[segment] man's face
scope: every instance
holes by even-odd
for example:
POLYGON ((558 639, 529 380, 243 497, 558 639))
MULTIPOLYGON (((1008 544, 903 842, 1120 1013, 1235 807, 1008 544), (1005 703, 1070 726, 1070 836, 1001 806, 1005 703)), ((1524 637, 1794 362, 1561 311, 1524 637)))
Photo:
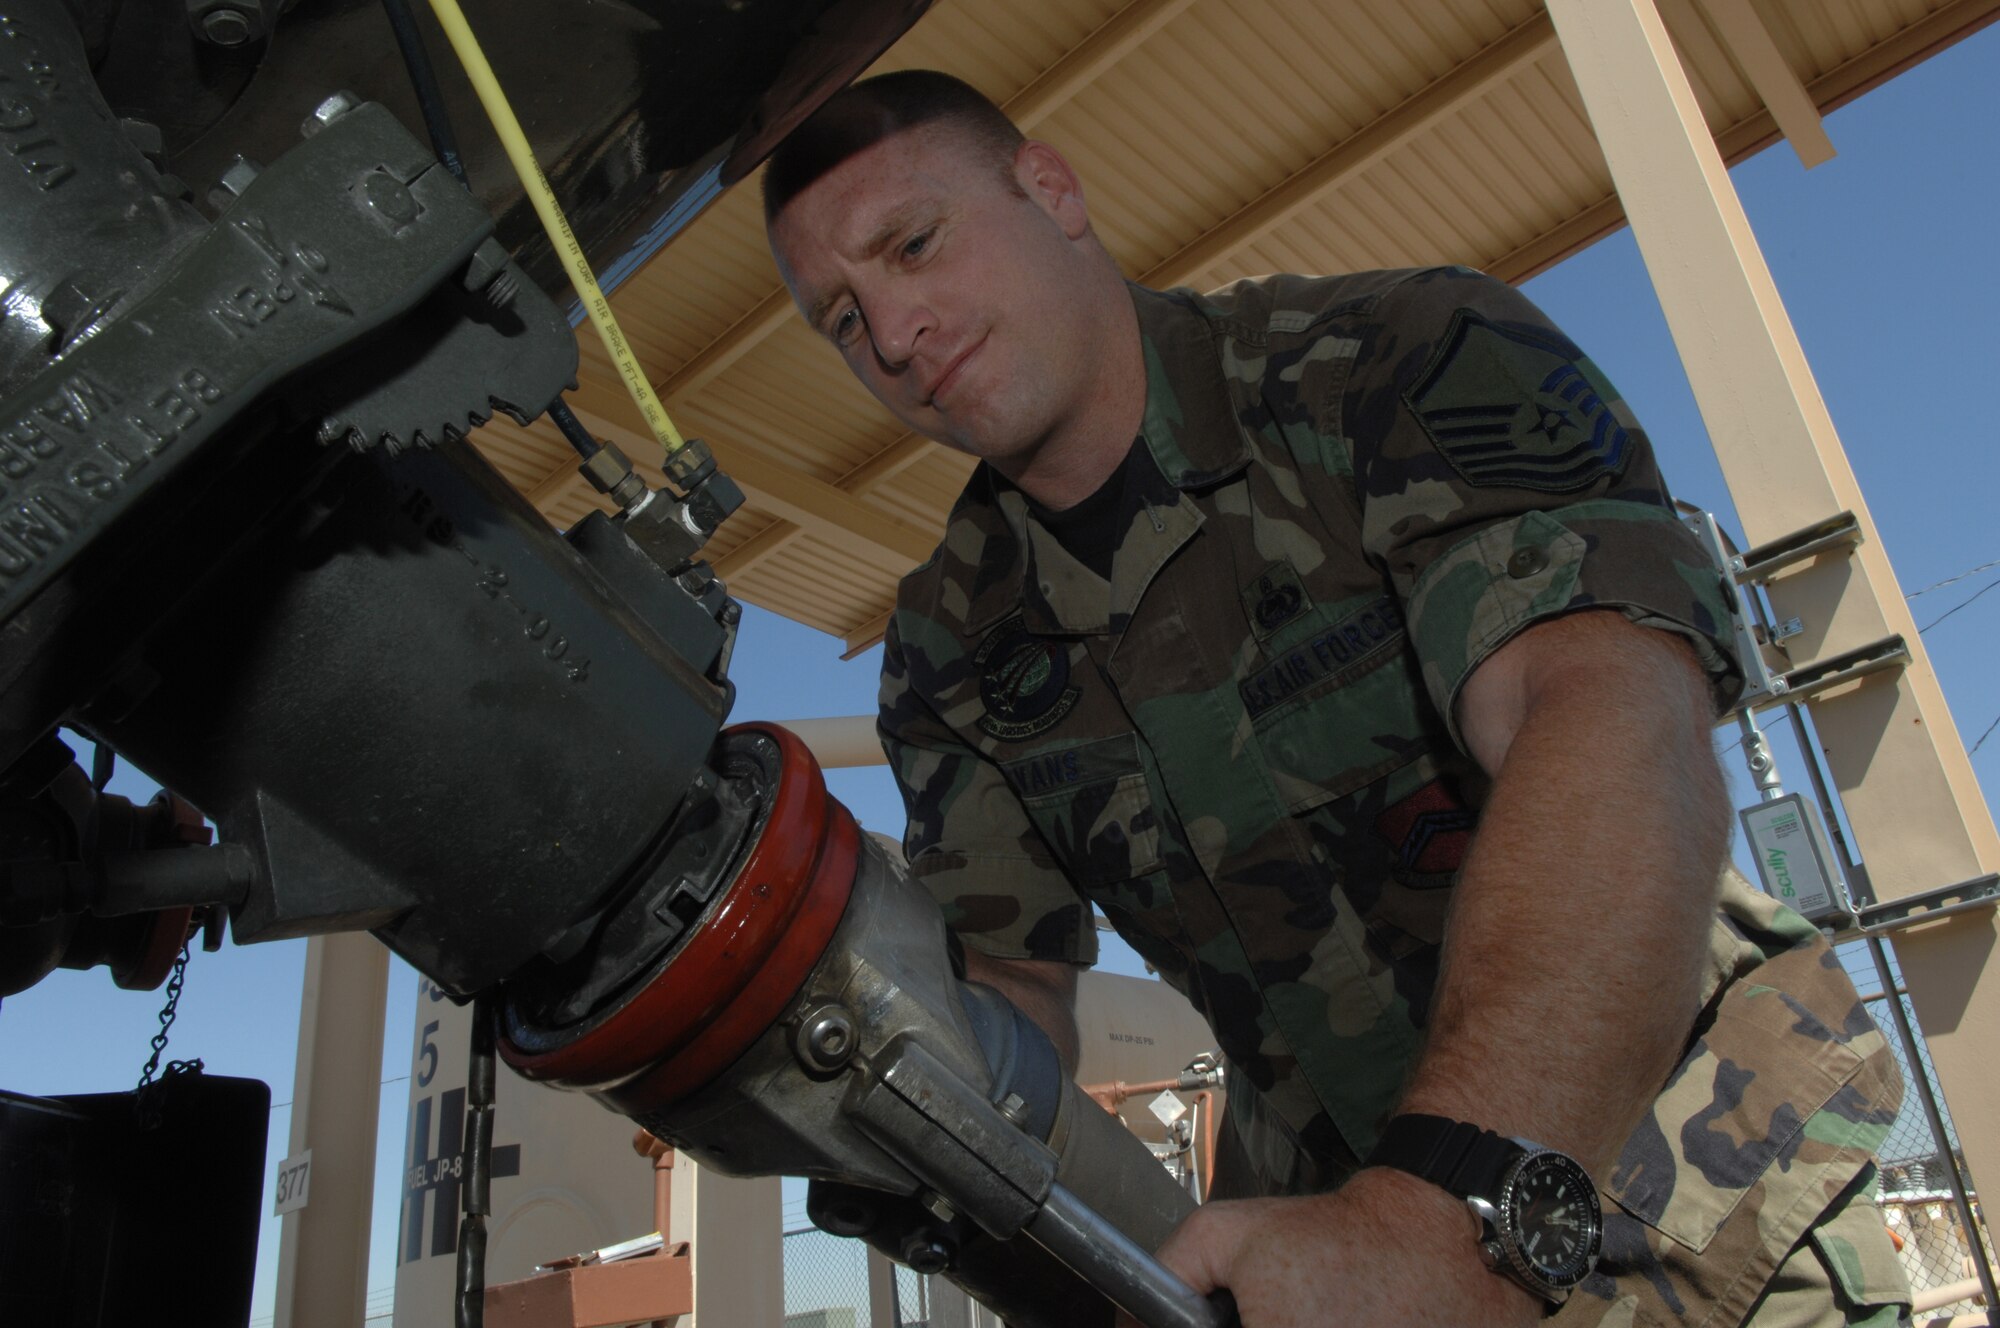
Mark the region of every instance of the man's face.
POLYGON ((1106 288, 1101 252, 1091 247, 1075 178, 1051 148, 1031 143, 1013 159, 1012 182, 968 136, 948 126, 921 126, 889 137, 840 164, 792 199, 771 226, 771 245, 787 284, 814 330, 834 344, 860 381, 911 430, 1015 472, 1087 410, 1097 357, 1092 353, 1106 288))

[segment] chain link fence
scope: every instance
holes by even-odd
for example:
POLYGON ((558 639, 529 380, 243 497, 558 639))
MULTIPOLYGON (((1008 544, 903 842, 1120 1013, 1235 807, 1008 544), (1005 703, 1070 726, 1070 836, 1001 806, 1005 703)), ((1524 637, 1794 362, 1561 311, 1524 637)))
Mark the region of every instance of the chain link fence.
MULTIPOLYGON (((867 1246, 860 1241, 832 1236, 811 1227, 784 1232, 785 1328, 868 1328, 877 1321, 872 1314, 867 1246)), ((988 1314, 966 1304, 963 1295, 941 1278, 925 1276, 899 1264, 893 1266, 893 1278, 883 1278, 882 1287, 892 1300, 880 1322, 903 1328, 988 1328, 998 1322, 988 1314)))
POLYGON ((1895 993, 1885 992, 1864 946, 1842 946, 1842 957, 1864 996, 1865 1004, 1895 1053, 1907 1087, 1902 1107, 1879 1151, 1881 1208, 1920 1309, 1912 1317, 1918 1325, 1985 1313, 1974 1244, 1961 1217, 1953 1169, 1967 1180, 1966 1204, 1972 1213, 1980 1249, 1991 1268, 1994 1250, 1954 1126, 1913 1009, 1891 957, 1895 993), (1919 1076, 1929 1084, 1946 1136, 1941 1141, 1931 1125, 1921 1097, 1919 1076), (1898 1001, 1915 1035, 1914 1057, 1900 1035, 1891 1000, 1898 1001))
POLYGON ((871 1322, 866 1246, 860 1241, 834 1236, 811 1227, 784 1232, 783 1265, 785 1299, 785 1328, 868 1328, 871 1322))

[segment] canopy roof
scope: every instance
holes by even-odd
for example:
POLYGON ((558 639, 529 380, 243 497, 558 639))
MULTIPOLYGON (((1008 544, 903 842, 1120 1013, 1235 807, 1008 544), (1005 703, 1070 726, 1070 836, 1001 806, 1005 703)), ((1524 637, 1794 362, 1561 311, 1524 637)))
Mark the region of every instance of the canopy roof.
MULTIPOLYGON (((1148 285, 1208 287, 1269 271, 1335 272, 1455 261, 1518 283, 1622 225, 1624 217, 1550 20, 1538 0, 1012 0, 1005 4, 942 0, 876 68, 934 67, 961 76, 1000 102, 1030 135, 1057 144, 1083 175, 1097 232, 1130 276, 1148 285)), ((612 297, 623 327, 682 431, 704 437, 749 498, 707 550, 734 595, 842 638, 851 652, 880 639, 900 575, 928 556, 972 463, 903 431, 796 315, 764 245, 757 192, 748 186, 725 195, 612 297)), ((2000 0, 1657 0, 1723 156, 1732 163, 1785 137, 1808 163, 1828 152, 1818 117, 1999 17, 2000 0)), ((576 474, 574 455, 545 421, 522 430, 501 418, 474 436, 481 449, 558 527, 572 524, 600 499, 576 474)), ((656 448, 594 338, 585 336, 576 413, 656 477, 656 448)))

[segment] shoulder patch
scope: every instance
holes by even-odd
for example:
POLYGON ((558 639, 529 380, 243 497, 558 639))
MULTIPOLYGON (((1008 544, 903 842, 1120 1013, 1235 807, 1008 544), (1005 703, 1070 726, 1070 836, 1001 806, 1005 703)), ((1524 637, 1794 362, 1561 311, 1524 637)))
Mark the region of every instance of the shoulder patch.
POLYGON ((1610 408, 1615 394, 1590 365, 1528 329, 1499 326, 1468 310, 1459 310, 1429 366, 1404 398, 1435 447, 1468 484, 1484 487, 1507 486, 1561 494, 1581 490, 1604 476, 1621 474, 1634 448, 1633 438, 1610 408))
POLYGON ((1072 710, 1080 696, 1080 689, 1070 684, 1069 649, 1061 642, 1035 636, 1026 630, 1022 616, 1017 613, 986 633, 971 658, 978 675, 980 699, 985 712, 976 722, 980 730, 999 740, 1019 742, 1050 730, 1072 710))

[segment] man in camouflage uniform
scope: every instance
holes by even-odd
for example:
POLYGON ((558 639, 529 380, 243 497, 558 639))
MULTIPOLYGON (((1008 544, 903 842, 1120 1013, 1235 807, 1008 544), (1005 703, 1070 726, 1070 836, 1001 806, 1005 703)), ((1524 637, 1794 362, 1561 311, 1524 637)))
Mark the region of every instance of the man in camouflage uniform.
POLYGON ((1026 142, 974 93, 935 74, 893 75, 842 93, 779 152, 765 183, 772 247, 801 308, 869 388, 914 429, 982 458, 931 561, 904 580, 885 649, 881 731, 909 808, 909 863, 966 946, 970 976, 1001 986, 1074 1053, 1074 970, 1095 958, 1092 904, 1210 1021, 1230 1067, 1225 1189, 1274 1197, 1204 1207, 1161 1254, 1199 1288, 1231 1287, 1249 1328, 1337 1322, 1533 1323, 1545 1306, 1481 1266, 1459 1202, 1423 1179, 1364 1162, 1392 1115, 1438 1114, 1565 1150, 1588 1166, 1606 1201, 1603 1258, 1556 1318, 1561 1324, 1894 1324, 1907 1293, 1872 1199, 1872 1160, 1902 1092, 1886 1046, 1818 932, 1723 868, 1729 814, 1708 731, 1739 685, 1720 577, 1677 523, 1643 433, 1599 371, 1516 291, 1464 269, 1246 281, 1209 296, 1128 288, 1090 230, 1076 177, 1054 148, 1026 142))

